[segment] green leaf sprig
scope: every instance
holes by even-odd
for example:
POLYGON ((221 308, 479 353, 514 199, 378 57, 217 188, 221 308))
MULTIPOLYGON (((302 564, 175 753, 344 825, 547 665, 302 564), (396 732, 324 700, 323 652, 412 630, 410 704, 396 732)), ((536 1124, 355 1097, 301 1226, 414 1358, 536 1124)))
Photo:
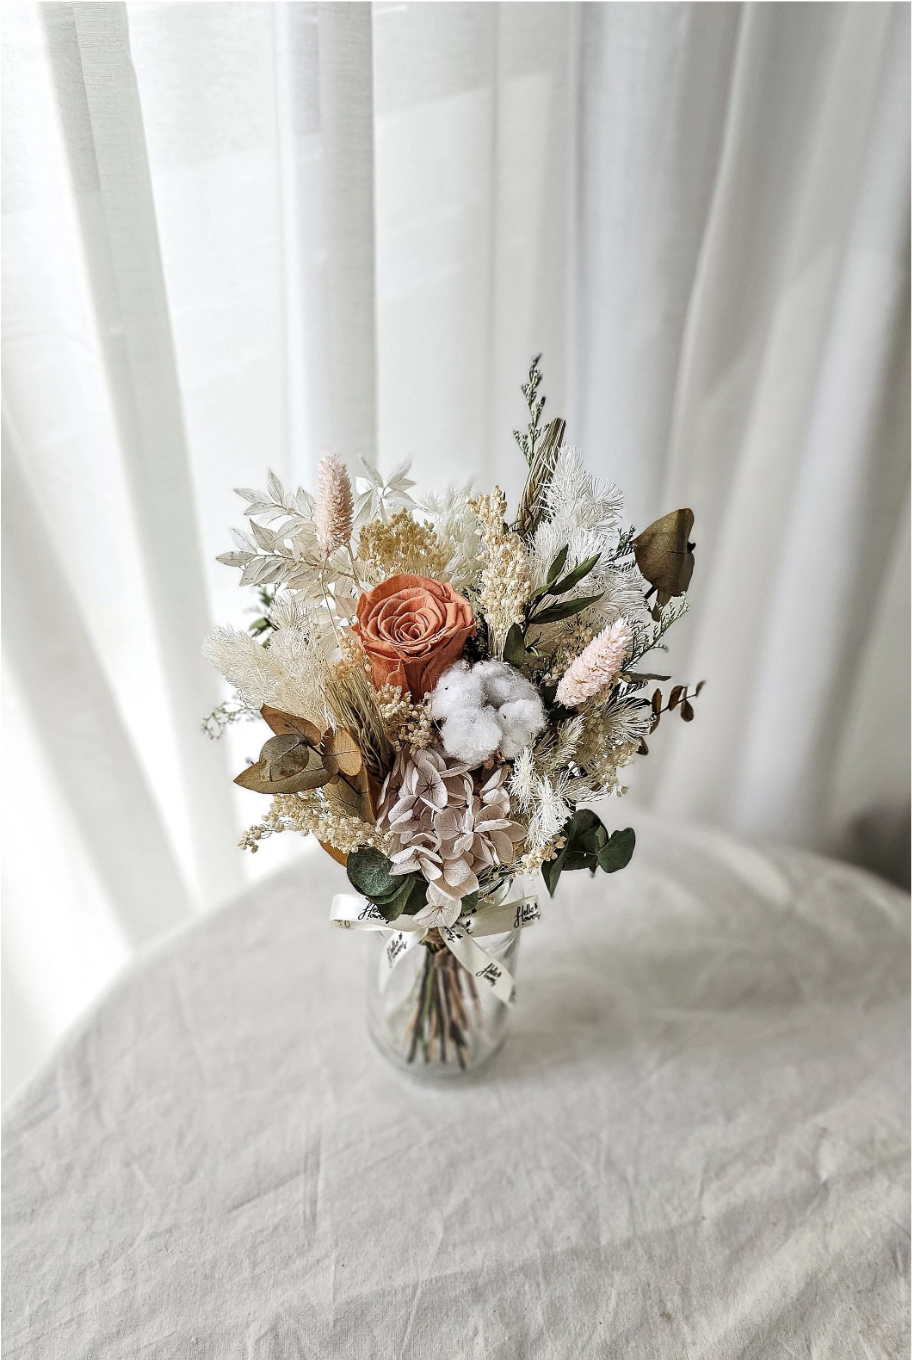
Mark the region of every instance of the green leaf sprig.
POLYGON ((346 869, 350 881, 357 891, 377 907, 387 922, 392 922, 404 913, 412 915, 426 904, 427 883, 420 874, 393 875, 391 861, 376 848, 362 847, 350 853, 347 858, 346 869))
POLYGON ((580 563, 565 575, 561 575, 567 559, 569 549, 566 545, 556 556, 550 565, 544 586, 531 599, 521 622, 512 624, 505 641, 503 656, 505 661, 518 668, 522 666, 527 652, 526 635, 531 627, 562 621, 582 612, 602 598, 602 593, 568 600, 559 599, 573 589, 592 571, 600 559, 600 554, 596 554, 580 563), (556 603, 546 603, 553 598, 556 603))
POLYGON ((635 832, 631 827, 609 833, 595 812, 585 807, 576 811, 562 830, 567 841, 555 860, 545 862, 542 866, 542 874, 549 892, 553 898, 561 872, 587 869, 594 874, 599 867, 608 874, 623 869, 629 863, 635 849, 635 832))

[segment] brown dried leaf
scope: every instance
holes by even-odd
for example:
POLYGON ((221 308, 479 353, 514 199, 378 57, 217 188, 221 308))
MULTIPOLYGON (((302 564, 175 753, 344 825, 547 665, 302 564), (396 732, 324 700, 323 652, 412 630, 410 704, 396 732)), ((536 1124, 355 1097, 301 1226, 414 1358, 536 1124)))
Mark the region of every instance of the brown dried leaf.
POLYGON ((637 754, 645 756, 649 754, 649 749, 647 744, 643 738, 640 738, 639 744, 637 750, 637 754))
POLYGON ((695 713, 693 708, 689 700, 685 700, 681 707, 681 717, 684 721, 689 722, 693 720, 695 713))
POLYGON ((686 686, 680 684, 673 687, 669 699, 668 708, 673 711, 686 695, 686 686))
POLYGON ((341 728, 334 732, 330 730, 324 733, 320 746, 320 751, 326 768, 333 775, 339 773, 349 777, 355 777, 361 770, 364 763, 362 753, 355 740, 347 730, 341 728))
POLYGON ((376 820, 376 809, 379 791, 364 767, 357 775, 349 779, 338 776, 326 785, 325 794, 329 801, 337 803, 369 824, 374 824, 376 820))
POLYGON ((320 731, 316 725, 304 718, 284 712, 265 704, 260 708, 261 715, 276 735, 282 735, 296 733, 304 739, 310 746, 317 747, 320 742, 320 731))
POLYGON ((261 760, 248 767, 235 778, 234 782, 241 787, 272 796, 313 790, 326 784, 331 778, 320 761, 315 767, 302 770, 289 776, 270 780, 265 763, 261 760))
POLYGON ((657 591, 657 608, 663 607, 671 597, 683 594, 689 586, 694 567, 693 544, 688 541, 694 522, 693 512, 687 507, 669 513, 648 526, 633 542, 633 546, 637 565, 642 575, 657 591))
POLYGON ((326 842, 318 842, 325 851, 338 863, 345 867, 349 856, 326 842))
POLYGON ((620 674, 620 679, 629 683, 643 683, 656 680, 665 681, 669 680, 671 676, 655 673, 625 671, 620 674))
POLYGON ((663 697, 661 690, 657 688, 652 695, 651 705, 653 711, 657 716, 661 710, 663 697))
POLYGON ((694 697, 699 696, 700 693, 705 685, 706 681, 702 679, 697 685, 694 693, 694 697))

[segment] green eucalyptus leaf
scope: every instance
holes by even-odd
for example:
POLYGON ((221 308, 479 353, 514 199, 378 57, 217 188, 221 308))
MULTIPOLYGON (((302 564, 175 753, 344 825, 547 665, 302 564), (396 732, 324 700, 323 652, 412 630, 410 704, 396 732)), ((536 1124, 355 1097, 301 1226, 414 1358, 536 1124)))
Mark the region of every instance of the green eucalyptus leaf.
POLYGON ((504 646, 503 659, 509 664, 517 668, 522 666, 525 655, 525 644, 522 626, 518 623, 514 623, 509 630, 504 646))
POLYGON ((400 879, 400 888, 392 899, 373 903, 388 922, 392 922, 403 914, 410 899, 413 885, 406 876, 404 879, 400 879))
POLYGON ((585 835, 604 828, 599 816, 591 808, 579 808, 573 814, 563 828, 563 833, 567 839, 568 847, 576 849, 585 835))
POLYGON ((640 573, 657 592, 657 609, 661 610, 671 597, 683 594, 689 586, 694 567, 693 543, 688 541, 694 522, 692 509, 682 508, 664 515, 631 541, 640 573))
POLYGON ((600 600, 603 596, 599 594, 591 597, 583 597, 550 606, 534 616, 531 622, 537 625, 561 621, 582 612, 600 600))
POLYGON ((406 913, 413 915, 427 904, 427 881, 418 873, 409 876, 410 888, 410 895, 406 907, 406 913))
POLYGON ((598 562, 601 554, 596 554, 581 563, 558 582, 550 586, 548 593, 553 596, 565 594, 587 576, 598 562))
POLYGON ((631 827, 613 832, 606 845, 598 853, 598 861, 601 868, 608 873, 616 872, 628 865, 634 852, 635 844, 635 832, 631 827))
POLYGON ((551 587, 558 578, 565 564, 569 550, 569 544, 560 551, 552 562, 548 570, 546 581, 546 587, 551 587))
POLYGON ((563 867, 566 852, 564 848, 558 855, 556 859, 544 862, 541 867, 541 872, 550 896, 553 898, 563 867))
POLYGON ((598 862, 595 855, 582 851, 567 849, 562 867, 566 871, 575 871, 595 868, 598 862))
POLYGON ((402 888, 402 878, 391 873, 391 862, 382 852, 372 847, 360 847, 348 855, 346 867, 349 880, 360 893, 372 901, 392 900, 402 888))
POLYGON ((606 829, 601 825, 587 831, 580 836, 574 847, 594 856, 607 844, 609 837, 606 829))

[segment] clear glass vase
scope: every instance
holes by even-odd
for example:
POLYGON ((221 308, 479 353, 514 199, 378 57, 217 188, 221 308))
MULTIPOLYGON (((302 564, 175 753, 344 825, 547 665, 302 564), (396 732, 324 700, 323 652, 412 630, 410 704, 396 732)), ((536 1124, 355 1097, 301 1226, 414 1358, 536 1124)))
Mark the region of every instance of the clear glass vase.
MULTIPOLYGON (((388 931, 372 931, 367 980, 369 1032, 380 1051, 394 1065, 420 1078, 459 1078, 476 1073, 493 1058, 505 1041, 511 1007, 493 992, 483 979, 460 962, 435 929, 423 939, 412 944, 390 971, 383 954, 391 937, 388 931)), ((521 929, 515 929, 477 939, 485 954, 515 978, 521 929)))

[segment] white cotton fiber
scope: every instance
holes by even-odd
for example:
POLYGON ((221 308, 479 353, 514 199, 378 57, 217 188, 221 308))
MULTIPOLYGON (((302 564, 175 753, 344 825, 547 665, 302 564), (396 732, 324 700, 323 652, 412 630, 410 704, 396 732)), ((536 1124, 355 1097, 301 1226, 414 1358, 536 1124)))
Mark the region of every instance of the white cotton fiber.
POLYGON ((461 660, 443 673, 432 694, 432 717, 437 720, 442 720, 463 709, 481 709, 486 702, 481 678, 475 674, 476 668, 471 668, 467 662, 461 660))
POLYGON ((442 727, 442 738, 445 751, 452 756, 465 762, 470 768, 481 764, 497 750, 502 738, 501 728, 493 709, 487 706, 480 708, 463 708, 447 717, 442 727))
POLYGON ((541 699, 534 692, 531 696, 510 701, 502 705, 496 712, 502 735, 500 746, 503 755, 508 759, 514 758, 544 726, 545 720, 544 708, 541 699))
POLYGON ((534 689, 518 670, 506 663, 494 659, 477 664, 472 673, 478 676, 483 686, 487 702, 498 708, 504 703, 522 697, 530 689, 534 694, 534 689))
POLYGON ((490 660, 471 666, 463 660, 445 671, 433 693, 431 706, 433 718, 442 722, 441 737, 445 752, 473 766, 481 764, 498 750, 508 759, 514 758, 546 724, 544 706, 536 689, 517 669, 502 661, 490 660))

